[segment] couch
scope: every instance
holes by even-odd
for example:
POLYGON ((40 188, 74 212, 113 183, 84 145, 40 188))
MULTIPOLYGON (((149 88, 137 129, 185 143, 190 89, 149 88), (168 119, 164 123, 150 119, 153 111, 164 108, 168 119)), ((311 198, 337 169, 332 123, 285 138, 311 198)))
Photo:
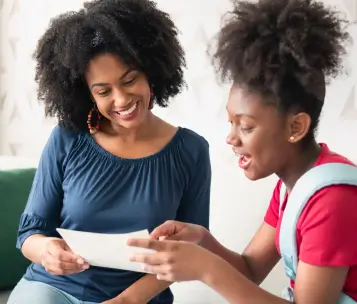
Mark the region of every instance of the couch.
POLYGON ((0 253, 0 304, 5 304, 11 289, 21 277, 29 263, 15 247, 17 228, 20 215, 24 208, 30 189, 36 169, 37 161, 24 158, 0 156, 0 204, 1 208, 0 217, 0 242, 1 246, 0 253))

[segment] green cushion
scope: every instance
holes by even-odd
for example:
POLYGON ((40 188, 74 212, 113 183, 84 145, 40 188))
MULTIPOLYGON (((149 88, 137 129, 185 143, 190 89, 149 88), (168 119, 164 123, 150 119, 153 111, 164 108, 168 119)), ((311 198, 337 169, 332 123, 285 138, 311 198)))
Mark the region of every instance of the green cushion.
POLYGON ((20 216, 24 209, 26 204, 33 180, 36 171, 33 167, 28 169, 20 169, 4 171, 0 171, 0 208, 0 249, 0 290, 2 290, 14 287, 23 275, 30 262, 24 258, 20 251, 16 247, 17 232, 20 216))

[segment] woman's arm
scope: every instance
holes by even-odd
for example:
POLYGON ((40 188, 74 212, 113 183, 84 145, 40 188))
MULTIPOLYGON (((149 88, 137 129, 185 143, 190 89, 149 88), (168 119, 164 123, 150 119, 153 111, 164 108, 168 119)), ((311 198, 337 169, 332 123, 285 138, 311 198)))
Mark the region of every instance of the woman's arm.
POLYGON ((58 237, 56 229, 60 224, 60 215, 62 206, 63 194, 62 184, 63 176, 63 164, 70 148, 73 143, 73 139, 68 132, 57 126, 51 133, 47 142, 42 152, 41 157, 34 179, 27 203, 24 211, 21 216, 20 221, 17 242, 17 247, 21 250, 25 257, 35 263, 41 263, 40 255, 44 244, 45 244, 47 237, 58 237))
POLYGON ((39 234, 34 234, 26 238, 26 239, 23 244, 21 250, 24 256, 32 262, 36 264, 41 264, 41 252, 44 251, 40 248, 44 248, 44 244, 47 239, 47 237, 43 235, 39 234))

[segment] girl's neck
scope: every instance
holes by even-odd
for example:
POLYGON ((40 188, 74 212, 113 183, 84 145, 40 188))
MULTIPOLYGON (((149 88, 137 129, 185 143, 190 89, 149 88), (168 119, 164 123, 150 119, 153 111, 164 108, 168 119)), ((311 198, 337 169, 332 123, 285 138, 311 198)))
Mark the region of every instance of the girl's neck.
POLYGON ((278 177, 282 180, 286 187, 288 192, 290 192, 299 178, 310 169, 313 167, 321 152, 321 146, 314 141, 301 151, 297 151, 297 153, 292 157, 290 162, 280 171, 282 172, 277 173, 278 177))

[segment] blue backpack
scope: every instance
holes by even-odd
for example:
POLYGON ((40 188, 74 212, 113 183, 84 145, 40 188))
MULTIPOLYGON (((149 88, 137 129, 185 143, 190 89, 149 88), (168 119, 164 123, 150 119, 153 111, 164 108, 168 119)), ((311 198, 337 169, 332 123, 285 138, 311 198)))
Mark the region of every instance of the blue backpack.
MULTIPOLYGON (((351 165, 339 163, 329 163, 317 166, 311 169, 302 176, 296 183, 288 198, 289 202, 286 206, 281 223, 279 242, 280 249, 284 264, 285 273, 291 280, 295 281, 298 263, 296 239, 296 226, 300 215, 311 196, 321 189, 327 186, 339 184, 353 185, 357 187, 357 167, 351 165)), ((338 304, 356 304, 357 302, 342 292, 338 304)), ((284 299, 294 302, 293 290, 288 286, 283 292, 284 299)), ((283 183, 280 190, 280 201, 279 214, 285 197, 286 192, 286 188, 283 183)))

